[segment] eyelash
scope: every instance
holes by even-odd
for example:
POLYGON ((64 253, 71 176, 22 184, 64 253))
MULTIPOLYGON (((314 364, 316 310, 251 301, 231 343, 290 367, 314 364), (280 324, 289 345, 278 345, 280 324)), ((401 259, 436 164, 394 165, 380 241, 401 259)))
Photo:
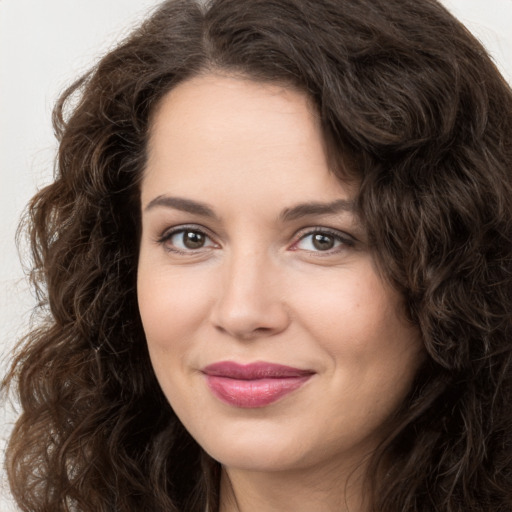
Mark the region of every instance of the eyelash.
MULTIPOLYGON (((165 247, 167 251, 178 254, 185 255, 195 254, 206 248, 213 247, 216 245, 211 236, 203 229, 196 225, 182 225, 165 232, 157 239, 157 243, 165 247), (189 248, 185 250, 178 248, 174 245, 169 245, 168 242, 176 235, 187 233, 188 232, 198 234, 210 240, 211 244, 194 249, 189 248)), ((327 228, 320 227, 302 229, 302 233, 295 240, 289 250, 295 251, 302 250, 297 246, 309 237, 313 237, 316 235, 321 235, 333 238, 338 245, 326 250, 317 250, 301 249, 311 254, 322 255, 330 255, 338 253, 344 249, 354 247, 356 240, 351 236, 345 233, 327 228)))
POLYGON ((312 254, 323 255, 330 255, 335 254, 345 249, 353 247, 356 242, 354 238, 343 232, 322 227, 317 227, 313 228, 307 228, 307 230, 303 230, 303 234, 299 236, 298 240, 292 244, 291 250, 301 250, 296 247, 309 237, 313 237, 316 235, 321 235, 331 237, 340 244, 332 248, 324 251, 320 250, 314 250, 302 249, 312 254))
MULTIPOLYGON (((195 233, 201 235, 212 242, 212 237, 203 229, 198 226, 194 225, 181 225, 181 226, 174 228, 165 232, 158 238, 157 243, 163 246, 167 251, 172 252, 178 254, 187 255, 196 253, 201 250, 205 248, 204 246, 197 249, 190 249, 184 250, 176 247, 176 246, 167 244, 174 236, 181 234, 188 233, 195 233)), ((209 245, 205 247, 211 247, 209 245)))

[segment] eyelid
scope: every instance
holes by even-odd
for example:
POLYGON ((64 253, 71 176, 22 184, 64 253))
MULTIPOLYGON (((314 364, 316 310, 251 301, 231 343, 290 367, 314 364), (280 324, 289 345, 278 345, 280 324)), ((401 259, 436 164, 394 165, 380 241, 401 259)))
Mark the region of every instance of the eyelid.
MULTIPOLYGON (((316 234, 324 234, 332 236, 339 240, 344 247, 352 247, 357 243, 357 239, 353 236, 346 232, 331 228, 320 226, 314 226, 310 227, 304 228, 295 234, 294 241, 289 250, 301 250, 297 246, 300 242, 309 236, 312 236, 316 234)), ((330 254, 335 253, 340 248, 338 247, 324 251, 319 250, 315 251, 309 251, 307 252, 330 254)))
MULTIPOLYGON (((353 247, 358 241, 354 236, 344 231, 324 226, 310 226, 299 230, 293 237, 293 241, 287 250, 309 252, 321 255, 322 254, 328 255, 347 248, 353 247), (297 247, 300 242, 306 238, 317 234, 323 234, 331 236, 337 239, 340 243, 338 246, 324 251, 320 250, 315 250, 301 249, 297 247)), ((183 250, 177 247, 172 248, 167 245, 166 249, 173 252, 185 254, 191 254, 215 247, 220 247, 215 236, 210 230, 199 224, 181 224, 170 227, 167 227, 155 240, 157 244, 165 245, 167 241, 177 234, 188 230, 200 233, 209 239, 211 243, 197 249, 191 249, 183 250)))
POLYGON ((179 225, 168 227, 157 237, 156 242, 158 244, 165 245, 167 241, 177 234, 186 231, 192 231, 200 233, 209 239, 213 244, 196 249, 191 249, 183 250, 176 247, 172 249, 170 247, 166 247, 167 250, 183 254, 190 254, 204 250, 215 246, 218 247, 219 245, 215 240, 215 238, 208 229, 203 226, 196 224, 179 224, 179 225))

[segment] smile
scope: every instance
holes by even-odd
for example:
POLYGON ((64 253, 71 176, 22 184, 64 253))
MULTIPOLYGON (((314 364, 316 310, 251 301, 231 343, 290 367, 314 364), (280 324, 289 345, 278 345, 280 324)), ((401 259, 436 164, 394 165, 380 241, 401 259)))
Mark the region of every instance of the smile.
POLYGON ((246 365, 226 361, 212 364, 203 369, 209 388, 216 397, 225 403, 239 408, 257 408, 267 406, 299 388, 315 373, 309 370, 303 370, 286 366, 262 362, 253 363, 246 365))

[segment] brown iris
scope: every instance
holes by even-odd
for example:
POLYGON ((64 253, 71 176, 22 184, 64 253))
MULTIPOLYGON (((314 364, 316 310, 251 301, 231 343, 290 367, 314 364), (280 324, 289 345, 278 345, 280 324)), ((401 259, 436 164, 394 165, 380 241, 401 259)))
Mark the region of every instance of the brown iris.
POLYGON ((327 234, 317 233, 313 235, 312 241, 313 245, 317 250, 321 251, 325 251, 334 248, 335 240, 333 236, 327 234))
POLYGON ((197 249, 203 247, 205 243, 206 238, 204 234, 196 231, 184 231, 182 237, 183 235, 183 245, 189 249, 197 249))

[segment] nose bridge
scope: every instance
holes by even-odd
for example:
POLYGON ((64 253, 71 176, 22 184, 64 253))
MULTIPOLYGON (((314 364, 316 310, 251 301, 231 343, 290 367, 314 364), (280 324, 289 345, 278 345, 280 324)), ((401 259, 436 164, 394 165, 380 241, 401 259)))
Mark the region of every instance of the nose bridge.
POLYGON ((221 287, 214 312, 213 319, 217 328, 239 338, 250 338, 262 335, 274 334, 283 330, 288 325, 288 315, 282 298, 284 290, 280 290, 279 277, 279 270, 276 263, 267 251, 258 247, 248 246, 232 250, 226 258, 222 270, 221 287))

